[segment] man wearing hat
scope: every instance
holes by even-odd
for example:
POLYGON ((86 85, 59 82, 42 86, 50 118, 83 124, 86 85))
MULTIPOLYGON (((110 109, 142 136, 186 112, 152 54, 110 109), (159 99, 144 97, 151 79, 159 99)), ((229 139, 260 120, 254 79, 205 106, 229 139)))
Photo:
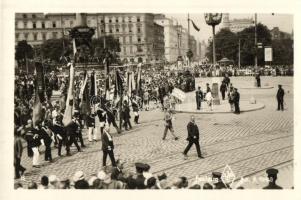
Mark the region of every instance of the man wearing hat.
POLYGON ((93 113, 91 112, 89 112, 86 118, 86 124, 88 128, 88 140, 89 142, 96 141, 96 137, 95 122, 95 118, 93 113))
POLYGON ((191 116, 191 119, 187 126, 188 134, 188 135, 187 139, 189 143, 188 144, 183 153, 186 159, 187 155, 188 151, 189 151, 193 144, 195 144, 197 152, 199 158, 204 158, 201 153, 199 141, 199 131, 198 127, 195 122, 194 116, 191 116))
POLYGON ((278 170, 273 168, 270 168, 266 170, 267 176, 268 174, 269 182, 268 186, 267 186, 262 189, 283 189, 283 188, 277 185, 276 182, 277 178, 278 170))
POLYGON ((101 137, 102 137, 102 142, 103 160, 103 166, 106 166, 106 162, 107 156, 108 154, 111 160, 112 166, 114 166, 115 168, 116 164, 114 154, 114 148, 113 139, 110 133, 110 129, 109 126, 106 126, 103 133, 101 137))
POLYGON ((283 104, 284 102, 284 97, 285 93, 282 87, 282 85, 278 85, 278 89, 277 94, 276 96, 278 105, 277 109, 279 112, 280 108, 283 112, 284 108, 283 104))
POLYGON ((21 161, 23 149, 21 133, 21 129, 16 130, 15 128, 14 135, 15 133, 14 142, 14 161, 15 175, 15 179, 17 179, 23 176, 24 172, 26 169, 21 165, 21 161))
POLYGON ((125 130, 128 130, 128 126, 131 130, 132 128, 132 126, 130 122, 130 117, 131 119, 130 112, 130 108, 129 108, 127 100, 124 101, 123 109, 123 113, 122 111, 123 117, 125 130))
POLYGON ((239 105, 240 97, 240 93, 239 93, 237 88, 234 88, 233 98, 234 106, 235 110, 234 111, 235 114, 240 114, 240 109, 239 105))
POLYGON ((67 155, 70 156, 70 146, 74 143, 77 149, 79 153, 80 152, 82 151, 77 142, 77 137, 78 133, 77 132, 79 128, 80 124, 78 123, 75 115, 73 115, 73 117, 71 121, 66 127, 66 131, 68 139, 68 141, 66 147, 67 155))
POLYGON ((201 91, 201 87, 199 86, 197 91, 196 92, 196 98, 197 110, 200 110, 201 108, 201 102, 203 98, 203 92, 201 91))
POLYGON ((170 131, 173 136, 175 140, 178 140, 178 138, 174 133, 174 131, 172 123, 172 114, 170 109, 168 109, 165 107, 164 109, 165 113, 164 115, 165 127, 163 135, 163 138, 161 139, 165 140, 167 133, 168 130, 170 130, 170 131))
POLYGON ((66 131, 62 122, 63 117, 60 115, 58 115, 55 119, 53 126, 51 128, 55 136, 55 138, 53 138, 58 140, 58 156, 61 156, 61 151, 63 144, 66 145, 66 152, 68 152, 67 149, 67 138, 66 131))
POLYGON ((212 179, 214 187, 214 189, 226 189, 231 188, 227 185, 225 185, 221 179, 222 173, 218 172, 212 172, 212 179))

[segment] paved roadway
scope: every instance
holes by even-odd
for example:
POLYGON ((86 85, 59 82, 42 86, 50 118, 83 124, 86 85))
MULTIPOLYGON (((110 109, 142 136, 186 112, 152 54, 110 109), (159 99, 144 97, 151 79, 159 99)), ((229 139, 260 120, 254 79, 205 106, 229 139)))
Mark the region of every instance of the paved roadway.
MULTIPOLYGON (((162 141, 163 125, 163 113, 157 109, 141 112, 141 123, 132 130, 118 135, 114 133, 115 153, 116 157, 126 161, 126 168, 134 172, 134 163, 140 161, 150 163, 152 173, 159 174, 165 171, 169 178, 185 176, 192 180, 197 176, 207 175, 214 171, 222 171, 226 164, 230 166, 237 179, 242 176, 252 176, 263 175, 266 168, 274 166, 287 175, 279 184, 290 189, 293 185, 293 156, 294 152, 293 117, 293 77, 262 77, 262 85, 275 86, 271 89, 239 89, 241 99, 248 100, 252 96, 266 105, 265 109, 235 115, 231 113, 225 114, 204 114, 196 115, 196 120, 201 132, 201 147, 205 159, 197 159, 195 150, 193 146, 186 161, 183 157, 182 152, 187 144, 186 138, 187 134, 186 128, 190 114, 178 113, 174 122, 175 133, 181 138, 175 142, 169 134, 166 141, 162 141), (276 111, 277 104, 275 97, 278 83, 283 84, 286 93, 285 98, 285 111, 276 111), (282 169, 285 164, 285 170, 282 169)), ((72 157, 57 158, 57 149, 53 149, 54 163, 43 162, 43 156, 39 157, 43 167, 36 169, 31 167, 31 159, 27 158, 26 150, 22 159, 22 164, 28 169, 25 175, 26 179, 25 184, 30 180, 38 181, 41 176, 54 174, 61 178, 72 177, 76 170, 83 170, 87 176, 95 174, 100 170, 102 154, 101 149, 101 141, 87 145, 83 152, 77 153, 76 148, 72 148, 72 157)), ((246 87, 253 83, 253 77, 236 77, 231 79, 235 87, 246 87)), ((244 184, 251 188, 261 188, 263 184, 244 184)), ((210 79, 197 79, 197 84, 205 84, 210 79)))

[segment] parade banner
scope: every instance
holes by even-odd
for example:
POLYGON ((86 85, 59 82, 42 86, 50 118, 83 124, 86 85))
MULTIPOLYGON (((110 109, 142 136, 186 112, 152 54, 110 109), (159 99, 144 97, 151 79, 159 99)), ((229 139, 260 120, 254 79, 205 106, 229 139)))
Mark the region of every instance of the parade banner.
POLYGON ((131 75, 132 87, 132 91, 136 90, 135 79, 134 72, 132 72, 131 75))
POLYGON ((70 123, 72 119, 73 109, 73 95, 74 77, 74 68, 72 62, 70 65, 70 75, 69 86, 67 99, 66 104, 66 108, 64 114, 63 120, 63 124, 66 126, 70 123))
POLYGON ((33 107, 33 111, 32 116, 33 126, 36 126, 36 123, 42 119, 42 105, 40 101, 39 95, 35 95, 35 99, 33 107))
POLYGON ((183 102, 185 100, 186 96, 186 94, 181 90, 177 88, 174 88, 172 93, 170 94, 175 97, 181 101, 183 102))
POLYGON ((131 96, 132 92, 132 72, 127 72, 127 86, 128 92, 127 90, 128 94, 127 92, 128 96, 131 96))

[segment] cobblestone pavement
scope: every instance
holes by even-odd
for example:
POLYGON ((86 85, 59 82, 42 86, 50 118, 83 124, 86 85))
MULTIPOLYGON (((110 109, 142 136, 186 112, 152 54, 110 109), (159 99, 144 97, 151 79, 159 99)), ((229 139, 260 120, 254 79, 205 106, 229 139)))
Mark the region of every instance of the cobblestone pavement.
MULTIPOLYGON (((181 138, 175 142, 170 135, 163 142, 163 113, 158 109, 140 112, 141 124, 136 126, 131 131, 123 132, 120 136, 113 132, 115 147, 115 156, 125 161, 127 170, 134 171, 134 163, 138 161, 146 162, 151 165, 151 171, 157 174, 164 172, 171 178, 181 176, 187 176, 191 181, 198 175, 207 175, 214 171, 222 171, 226 165, 230 166, 237 178, 244 176, 264 175, 264 170, 272 166, 277 167, 289 164, 289 170, 280 170, 280 178, 282 172, 293 178, 293 159, 294 155, 293 106, 293 77, 261 77, 262 85, 267 84, 274 87, 270 89, 240 89, 241 99, 248 100, 253 96, 259 101, 266 105, 264 109, 235 115, 231 113, 204 115, 200 114, 195 116, 201 135, 201 149, 205 159, 197 159, 195 148, 193 146, 188 155, 188 159, 184 160, 182 153, 187 143, 186 139, 187 135, 186 127, 190 114, 180 113, 176 114, 174 124, 175 134, 181 138), (282 84, 285 90, 285 111, 276 111, 277 103, 275 98, 278 84, 282 84)), ((57 149, 53 149, 54 163, 47 163, 43 161, 43 154, 40 158, 43 167, 36 169, 31 167, 31 161, 25 153, 21 163, 27 168, 24 185, 30 180, 38 181, 41 176, 54 174, 61 178, 72 177, 76 170, 83 170, 89 176, 96 173, 101 167, 101 142, 99 141, 87 145, 83 152, 77 153, 73 146, 72 150, 73 156, 57 158, 57 149)), ((247 86, 253 81, 253 77, 236 77, 231 79, 234 85, 247 86)), ((282 178, 279 179, 279 186, 283 182, 284 187, 289 188, 293 187, 293 179, 282 178)), ((198 79, 197 83, 206 84, 210 79, 198 79)), ((262 188, 261 184, 254 184, 249 188, 262 188)))

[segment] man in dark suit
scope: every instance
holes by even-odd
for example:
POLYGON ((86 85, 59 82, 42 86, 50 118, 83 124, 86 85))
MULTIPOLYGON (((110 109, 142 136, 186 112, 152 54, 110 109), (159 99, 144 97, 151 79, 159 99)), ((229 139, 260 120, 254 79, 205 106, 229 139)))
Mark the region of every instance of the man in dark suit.
POLYGON ((240 114, 240 109, 239 104, 240 98, 240 94, 237 89, 238 88, 234 88, 233 99, 235 109, 234 113, 236 114, 240 114))
POLYGON ((185 157, 186 158, 187 158, 187 154, 190 149, 191 148, 193 144, 195 144, 199 159, 200 158, 204 158, 201 153, 199 141, 199 131, 198 127, 195 122, 194 116, 191 116, 191 119, 187 126, 188 136, 187 141, 188 139, 188 143, 189 142, 183 153, 185 157))
POLYGON ((223 173, 217 172, 212 172, 212 180, 214 185, 214 189, 227 189, 229 188, 230 190, 230 186, 229 185, 224 183, 221 178, 222 174, 223 173))
POLYGON ((58 156, 62 156, 61 153, 62 146, 65 145, 66 147, 66 152, 68 152, 67 149, 67 138, 66 131, 62 122, 62 115, 57 115, 59 116, 56 116, 55 122, 51 128, 50 128, 53 132, 58 141, 58 156))
POLYGON ((267 176, 268 174, 269 182, 268 186, 267 186, 262 189, 283 189, 283 188, 277 185, 276 182, 277 178, 278 170, 273 168, 270 168, 266 170, 267 176))
POLYGON ((199 86, 197 91, 196 92, 196 98, 197 110, 200 110, 201 108, 201 102, 203 98, 203 92, 201 91, 201 87, 199 86))
POLYGON ((109 155, 113 167, 116 167, 115 156, 114 158, 114 153, 113 149, 114 149, 113 139, 109 132, 110 132, 110 130, 108 126, 106 126, 102 135, 102 142, 103 160, 103 166, 106 166, 106 163, 107 155, 109 155))
POLYGON ((80 124, 78 123, 75 115, 74 115, 71 122, 66 126, 66 129, 68 140, 66 147, 67 155, 70 156, 70 146, 74 143, 79 153, 80 152, 82 151, 77 142, 78 129, 80 128, 80 124))
POLYGON ((130 117, 131 119, 130 113, 130 109, 126 100, 124 102, 123 109, 123 113, 122 111, 123 117, 125 130, 128 130, 128 126, 131 130, 132 128, 132 126, 130 122, 130 117))
POLYGON ((277 97, 278 107, 277 109, 279 112, 280 108, 283 112, 284 108, 283 104, 284 102, 284 94, 285 94, 283 89, 282 86, 283 85, 278 85, 277 97))
POLYGON ((144 172, 146 167, 148 167, 143 163, 135 163, 136 169, 136 183, 137 189, 146 189, 145 181, 145 177, 143 176, 143 172, 144 172))

